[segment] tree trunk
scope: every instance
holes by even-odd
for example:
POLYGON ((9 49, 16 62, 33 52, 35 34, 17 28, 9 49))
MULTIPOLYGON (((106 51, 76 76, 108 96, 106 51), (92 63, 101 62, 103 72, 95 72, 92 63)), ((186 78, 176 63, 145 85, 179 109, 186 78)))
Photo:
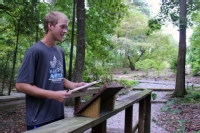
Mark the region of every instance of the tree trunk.
POLYGON ((76 15, 75 17, 76 4, 76 0, 74 0, 73 8, 72 23, 72 36, 71 40, 70 55, 69 65, 68 80, 72 81, 70 80, 72 80, 72 70, 73 58, 73 54, 74 40, 74 30, 75 26, 74 28, 75 20, 76 15))
POLYGON ((13 61, 11 74, 10 81, 8 89, 8 94, 6 95, 10 95, 12 89, 14 85, 14 81, 15 69, 17 58, 17 54, 19 42, 19 37, 20 33, 19 26, 20 20, 18 20, 17 27, 16 25, 17 31, 16 42, 14 51, 13 56, 13 61))
POLYGON ((129 60, 130 67, 132 71, 135 70, 135 67, 132 62, 130 58, 130 56, 128 56, 128 60, 129 60))
POLYGON ((85 0, 80 0, 82 1, 77 2, 77 42, 76 57, 75 66, 73 74, 73 80, 74 82, 78 82, 82 81, 83 69, 84 69, 85 55, 85 0))
POLYGON ((176 77, 176 81, 175 90, 172 96, 173 97, 182 97, 186 94, 185 83, 185 66, 186 50, 186 24, 187 26, 186 19, 186 13, 187 15, 186 6, 186 0, 181 0, 180 3, 180 10, 179 27, 179 44, 178 61, 176 77))

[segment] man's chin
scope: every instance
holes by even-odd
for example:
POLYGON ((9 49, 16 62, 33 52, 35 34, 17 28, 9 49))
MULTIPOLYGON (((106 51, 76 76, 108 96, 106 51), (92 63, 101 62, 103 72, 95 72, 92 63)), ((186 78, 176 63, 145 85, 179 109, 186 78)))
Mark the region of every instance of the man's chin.
POLYGON ((63 38, 58 38, 57 41, 60 42, 61 42, 63 38))

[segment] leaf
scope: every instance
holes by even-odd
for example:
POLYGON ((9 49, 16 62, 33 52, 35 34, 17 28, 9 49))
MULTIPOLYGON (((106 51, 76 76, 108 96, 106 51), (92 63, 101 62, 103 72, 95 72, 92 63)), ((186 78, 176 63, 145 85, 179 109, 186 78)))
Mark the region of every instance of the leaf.
POLYGON ((182 111, 179 109, 175 109, 174 112, 176 113, 180 113, 182 111))
POLYGON ((185 127, 184 126, 180 126, 180 130, 183 131, 185 131, 185 127))
POLYGON ((152 96, 153 100, 155 100, 157 98, 157 94, 153 93, 152 96))
POLYGON ((174 104, 174 101, 167 101, 167 105, 170 105, 174 104))
POLYGON ((179 124, 181 124, 181 125, 186 122, 185 120, 181 119, 182 120, 178 120, 179 124))
POLYGON ((168 110, 168 106, 164 105, 161 109, 161 111, 166 112, 168 110))

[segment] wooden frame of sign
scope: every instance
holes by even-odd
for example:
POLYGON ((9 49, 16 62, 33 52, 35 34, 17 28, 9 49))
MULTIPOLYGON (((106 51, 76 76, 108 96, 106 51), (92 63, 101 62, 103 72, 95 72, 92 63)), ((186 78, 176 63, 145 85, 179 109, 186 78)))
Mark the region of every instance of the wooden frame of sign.
POLYGON ((78 115, 90 117, 95 118, 99 117, 101 113, 114 110, 115 100, 115 95, 125 86, 119 85, 104 85, 102 89, 97 93, 88 101, 84 104, 76 111, 75 110, 74 115, 78 115))

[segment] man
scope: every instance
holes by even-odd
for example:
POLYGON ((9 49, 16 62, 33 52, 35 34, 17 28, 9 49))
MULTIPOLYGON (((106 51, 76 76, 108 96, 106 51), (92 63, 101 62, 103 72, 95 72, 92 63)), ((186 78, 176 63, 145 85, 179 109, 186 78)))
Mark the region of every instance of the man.
POLYGON ((61 41, 67 32, 68 26, 69 21, 66 15, 60 12, 54 11, 45 16, 44 21, 44 29, 46 34, 41 41, 39 41, 30 48, 27 51, 24 57, 21 68, 20 68, 16 82, 16 88, 17 90, 26 94, 26 117, 27 131, 47 124, 64 118, 64 108, 63 101, 71 95, 70 91, 67 92, 64 88, 75 89, 73 88, 80 87, 86 84, 82 82, 78 83, 71 82, 64 78, 66 75, 65 65, 64 52, 60 47, 56 45, 56 41, 61 41))

